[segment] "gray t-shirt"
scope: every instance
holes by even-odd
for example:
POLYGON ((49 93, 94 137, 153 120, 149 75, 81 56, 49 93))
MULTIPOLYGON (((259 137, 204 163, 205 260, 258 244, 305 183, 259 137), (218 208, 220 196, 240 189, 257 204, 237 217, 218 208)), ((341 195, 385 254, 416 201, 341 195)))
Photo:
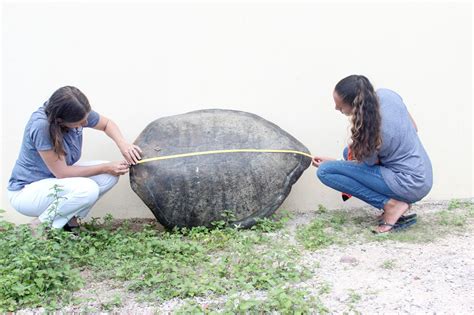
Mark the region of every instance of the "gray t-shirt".
MULTIPOLYGON (((49 125, 45 111, 45 104, 36 111, 31 116, 25 128, 22 144, 18 158, 12 172, 7 189, 11 191, 16 191, 20 190, 26 185, 42 179, 55 177, 48 168, 41 157, 38 151, 43 151, 52 150, 53 146, 49 132, 49 125)), ((63 144, 66 154, 65 158, 67 165, 72 165, 80 159, 82 146, 82 129, 69 129, 64 135, 63 144)), ((85 127, 94 127, 99 121, 100 116, 96 111, 91 111, 88 116, 88 125, 85 127)))
MULTIPOLYGON (((390 189, 398 195, 402 196, 406 201, 413 202, 420 200, 428 194, 432 187, 433 181, 432 166, 429 158, 419 138, 416 130, 412 122, 407 109, 402 99, 396 92, 386 89, 380 89, 376 91, 379 98, 381 115, 382 143, 381 149, 378 153, 378 158, 382 166, 381 171, 383 177, 390 189)), ((375 164, 376 158, 366 160, 366 164, 375 164)))

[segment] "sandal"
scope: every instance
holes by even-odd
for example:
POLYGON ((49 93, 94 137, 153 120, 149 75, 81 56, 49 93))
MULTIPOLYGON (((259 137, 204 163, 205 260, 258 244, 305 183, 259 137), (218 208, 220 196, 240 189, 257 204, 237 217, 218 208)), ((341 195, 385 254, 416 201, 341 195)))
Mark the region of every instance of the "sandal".
MULTIPOLYGON (((396 224, 399 223, 404 223, 414 219, 416 219, 417 215, 416 213, 414 213, 407 215, 403 215, 397 220, 396 224)), ((378 219, 378 224, 380 224, 384 223, 384 222, 383 218, 379 218, 381 219, 378 219)))
POLYGON ((78 218, 75 216, 74 216, 63 226, 63 230, 67 232, 73 232, 79 230, 80 226, 78 222, 78 218))
POLYGON ((80 225, 72 225, 68 223, 65 223, 67 224, 63 226, 63 230, 67 232, 74 232, 79 230, 80 229, 80 225))
POLYGON ((417 222, 417 220, 414 216, 412 219, 404 222, 399 223, 398 221, 394 224, 390 224, 385 222, 381 222, 377 225, 380 227, 383 226, 387 226, 391 227, 389 230, 382 232, 377 231, 379 230, 373 230, 371 231, 375 234, 383 234, 391 232, 398 232, 407 228, 411 226, 417 222))

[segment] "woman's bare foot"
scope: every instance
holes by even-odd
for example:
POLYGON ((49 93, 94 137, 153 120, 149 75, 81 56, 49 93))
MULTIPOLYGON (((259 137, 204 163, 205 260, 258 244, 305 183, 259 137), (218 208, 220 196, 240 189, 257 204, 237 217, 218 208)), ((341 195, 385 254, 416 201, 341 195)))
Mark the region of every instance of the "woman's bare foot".
MULTIPOLYGON (((385 212, 386 211, 382 210, 382 213, 376 217, 378 223, 380 221, 384 222, 385 220, 385 212)), ((406 212, 410 211, 412 207, 412 204, 408 204, 408 208, 406 212)), ((403 213, 402 215, 404 215, 403 213)))
POLYGON ((35 218, 35 219, 31 221, 28 225, 30 228, 30 229, 35 230, 40 226, 42 222, 37 218, 35 218))
POLYGON ((383 222, 387 224, 387 225, 382 224, 377 227, 376 231, 379 233, 384 233, 390 231, 393 227, 393 226, 398 220, 411 206, 405 202, 399 201, 394 199, 390 199, 384 206, 383 222))
POLYGON ((37 217, 28 224, 29 229, 30 228, 32 236, 36 238, 37 236, 38 238, 38 229, 42 223, 37 217))

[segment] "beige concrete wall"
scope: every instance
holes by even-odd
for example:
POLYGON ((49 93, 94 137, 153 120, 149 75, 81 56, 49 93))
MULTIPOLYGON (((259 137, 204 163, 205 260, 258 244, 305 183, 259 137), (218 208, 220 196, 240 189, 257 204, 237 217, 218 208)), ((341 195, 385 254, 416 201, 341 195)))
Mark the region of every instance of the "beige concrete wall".
MULTIPOLYGON (((27 218, 16 213, 6 200, 6 185, 19 151, 24 126, 30 115, 57 88, 64 85, 76 85, 87 95, 94 109, 116 121, 127 138, 133 141, 149 122, 160 117, 205 108, 225 108, 253 112, 277 124, 300 140, 315 154, 338 156, 348 137, 348 120, 333 109, 332 90, 338 79, 353 73, 366 74, 376 86, 394 89, 401 94, 418 124, 420 136, 432 159, 435 179, 429 199, 473 197, 472 174, 472 8, 470 3, 450 3, 348 4, 341 3, 291 4, 124 4, 24 4, 4 3, 2 18, 2 43, 1 200, 0 207, 7 210, 5 217, 14 222, 28 222, 27 218)), ((315 177, 315 169, 311 167, 303 175, 282 207, 286 209, 313 210, 320 203, 330 207, 346 207, 362 204, 354 200, 343 204, 338 193, 320 184, 315 177)), ((118 217, 141 217, 152 215, 129 187, 128 177, 124 176, 116 187, 96 205, 91 216, 100 216, 109 212, 118 217)), ((89 130, 85 133, 83 159, 121 159, 120 154, 110 139, 100 132, 89 130)))

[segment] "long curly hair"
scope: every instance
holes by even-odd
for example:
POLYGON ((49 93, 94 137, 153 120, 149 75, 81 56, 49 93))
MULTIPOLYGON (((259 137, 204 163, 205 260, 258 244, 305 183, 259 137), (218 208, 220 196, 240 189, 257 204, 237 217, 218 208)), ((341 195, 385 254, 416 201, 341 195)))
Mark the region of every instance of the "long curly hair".
POLYGON ((352 143, 350 146, 354 160, 361 161, 371 156, 379 150, 382 144, 381 129, 381 120, 379 100, 370 81, 365 76, 359 75, 351 75, 339 81, 335 87, 335 91, 346 105, 347 104, 352 107, 351 122, 351 137, 352 143))
POLYGON ((87 98, 78 88, 71 86, 66 86, 60 88, 54 92, 47 102, 45 110, 49 124, 49 132, 53 145, 53 149, 59 158, 66 154, 63 144, 64 133, 69 129, 64 126, 64 123, 72 123, 80 121, 85 118, 87 113, 91 112, 91 107, 87 98))

